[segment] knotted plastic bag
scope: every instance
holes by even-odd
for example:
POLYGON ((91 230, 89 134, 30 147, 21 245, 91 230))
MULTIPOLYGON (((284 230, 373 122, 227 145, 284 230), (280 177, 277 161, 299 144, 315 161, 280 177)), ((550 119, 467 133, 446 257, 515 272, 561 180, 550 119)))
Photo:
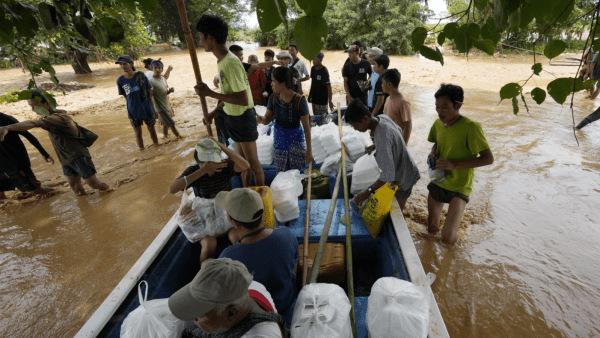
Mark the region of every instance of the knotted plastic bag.
POLYGON ((397 337, 410 338, 426 338, 428 333, 429 325, 429 318, 430 300, 427 292, 426 287, 418 286, 410 282, 392 277, 383 277, 376 281, 373 286, 368 301, 367 315, 366 320, 370 338, 393 338, 397 337))
POLYGON ((352 333, 350 315, 351 306, 347 296, 342 288, 334 284, 316 283, 312 283, 304 286, 300 293, 296 302, 291 326, 292 330, 291 335, 292 338, 352 338, 352 333))
POLYGON ((272 192, 274 204, 274 212, 279 222, 286 222, 298 218, 299 216, 298 198, 303 192, 302 180, 306 175, 301 174, 299 170, 294 169, 283 172, 279 172, 271 184, 270 188, 272 192))
POLYGON ((177 222, 185 236, 192 242, 195 242, 202 238, 209 236, 217 237, 226 234, 232 227, 230 223, 227 219, 226 211, 222 210, 215 205, 215 200, 196 197, 192 199, 189 197, 188 193, 184 191, 180 207, 178 211, 177 222))
POLYGON ((354 195, 361 193, 365 190, 379 179, 381 171, 373 154, 365 154, 356 161, 353 168, 352 182, 350 192, 354 195))
POLYGON ((181 202, 180 207, 177 213, 177 223, 180 227, 187 238, 192 242, 196 241, 205 236, 206 236, 202 222, 201 218, 197 214, 193 207, 193 199, 191 199, 186 191, 184 191, 181 202))
POLYGON ((175 317, 171 312, 168 306, 168 298, 147 301, 148 286, 146 281, 142 281, 138 286, 138 296, 141 305, 127 316, 122 325, 120 334, 121 338, 180 338, 185 326, 185 322, 175 317), (142 298, 142 284, 146 285, 145 295, 142 298))

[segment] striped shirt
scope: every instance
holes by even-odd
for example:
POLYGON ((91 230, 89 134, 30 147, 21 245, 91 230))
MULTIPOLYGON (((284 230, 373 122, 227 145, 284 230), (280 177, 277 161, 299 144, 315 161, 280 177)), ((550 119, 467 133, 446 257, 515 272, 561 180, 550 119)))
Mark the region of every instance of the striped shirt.
MULTIPOLYGON (((220 172, 216 172, 212 177, 206 174, 192 182, 188 182, 188 188, 192 187, 195 195, 198 197, 207 198, 214 198, 217 193, 221 191, 227 191, 231 190, 231 177, 241 175, 234 170, 235 163, 231 160, 225 160, 229 165, 220 172)), ((190 175, 200 169, 199 163, 188 167, 178 178, 179 179, 190 175)))

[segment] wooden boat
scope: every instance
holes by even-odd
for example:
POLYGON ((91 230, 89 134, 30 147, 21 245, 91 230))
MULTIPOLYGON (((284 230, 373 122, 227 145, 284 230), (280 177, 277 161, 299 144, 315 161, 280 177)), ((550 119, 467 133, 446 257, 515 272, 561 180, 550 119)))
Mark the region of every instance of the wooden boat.
MULTIPOLYGON (((180 288, 191 281, 199 270, 199 259, 200 247, 198 243, 191 244, 179 229, 175 214, 140 258, 77 334, 76 338, 93 337, 119 337, 122 323, 129 313, 139 306, 137 285, 142 279, 148 282, 148 299, 167 298, 180 288)), ((394 277, 413 282, 417 285, 426 286, 431 300, 429 337, 449 337, 448 333, 416 250, 401 211, 394 201, 391 212, 379 237, 373 239, 360 217, 352 212, 352 241, 357 331, 359 338, 368 338, 366 319, 368 298, 372 284, 381 277, 394 277)), ((327 199, 311 201, 309 243, 318 242, 320 237, 331 200, 327 199)), ((338 199, 327 242, 345 243, 346 226, 339 221, 345 212, 343 199, 338 199)), ((306 200, 299 200, 300 217, 293 221, 276 226, 288 226, 299 242, 303 243, 306 200)), ((272 169, 265 166, 266 182, 270 183, 274 176, 272 169)), ((242 182, 236 181, 234 187, 239 186, 242 182)), ((347 285, 339 285, 345 289, 347 285)), ((224 245, 217 249, 222 250, 224 245)))

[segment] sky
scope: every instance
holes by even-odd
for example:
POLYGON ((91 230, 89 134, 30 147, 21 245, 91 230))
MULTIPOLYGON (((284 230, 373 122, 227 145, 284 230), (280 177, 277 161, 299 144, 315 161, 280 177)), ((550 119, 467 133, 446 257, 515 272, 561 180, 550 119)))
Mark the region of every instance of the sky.
MULTIPOLYGON (((431 10, 435 12, 435 14, 433 18, 429 20, 429 23, 436 23, 442 15, 445 15, 447 11, 446 0, 428 0, 428 5, 431 10), (437 20, 434 19, 437 18, 437 20)), ((244 18, 245 23, 248 28, 258 28, 258 23, 256 15, 256 11, 251 13, 244 18)))

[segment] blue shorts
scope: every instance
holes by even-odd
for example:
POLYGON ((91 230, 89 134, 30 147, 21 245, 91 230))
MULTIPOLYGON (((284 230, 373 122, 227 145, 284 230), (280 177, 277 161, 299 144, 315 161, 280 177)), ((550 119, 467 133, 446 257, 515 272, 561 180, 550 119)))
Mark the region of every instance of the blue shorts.
POLYGON ((62 165, 63 172, 65 176, 80 176, 84 179, 87 179, 91 177, 96 174, 96 170, 91 158, 92 157, 86 156, 81 156, 74 160, 71 164, 67 165, 62 165))
POLYGON ((149 126, 152 126, 156 124, 156 119, 154 115, 142 118, 132 118, 130 119, 130 123, 134 129, 135 128, 142 126, 144 123, 149 126))

